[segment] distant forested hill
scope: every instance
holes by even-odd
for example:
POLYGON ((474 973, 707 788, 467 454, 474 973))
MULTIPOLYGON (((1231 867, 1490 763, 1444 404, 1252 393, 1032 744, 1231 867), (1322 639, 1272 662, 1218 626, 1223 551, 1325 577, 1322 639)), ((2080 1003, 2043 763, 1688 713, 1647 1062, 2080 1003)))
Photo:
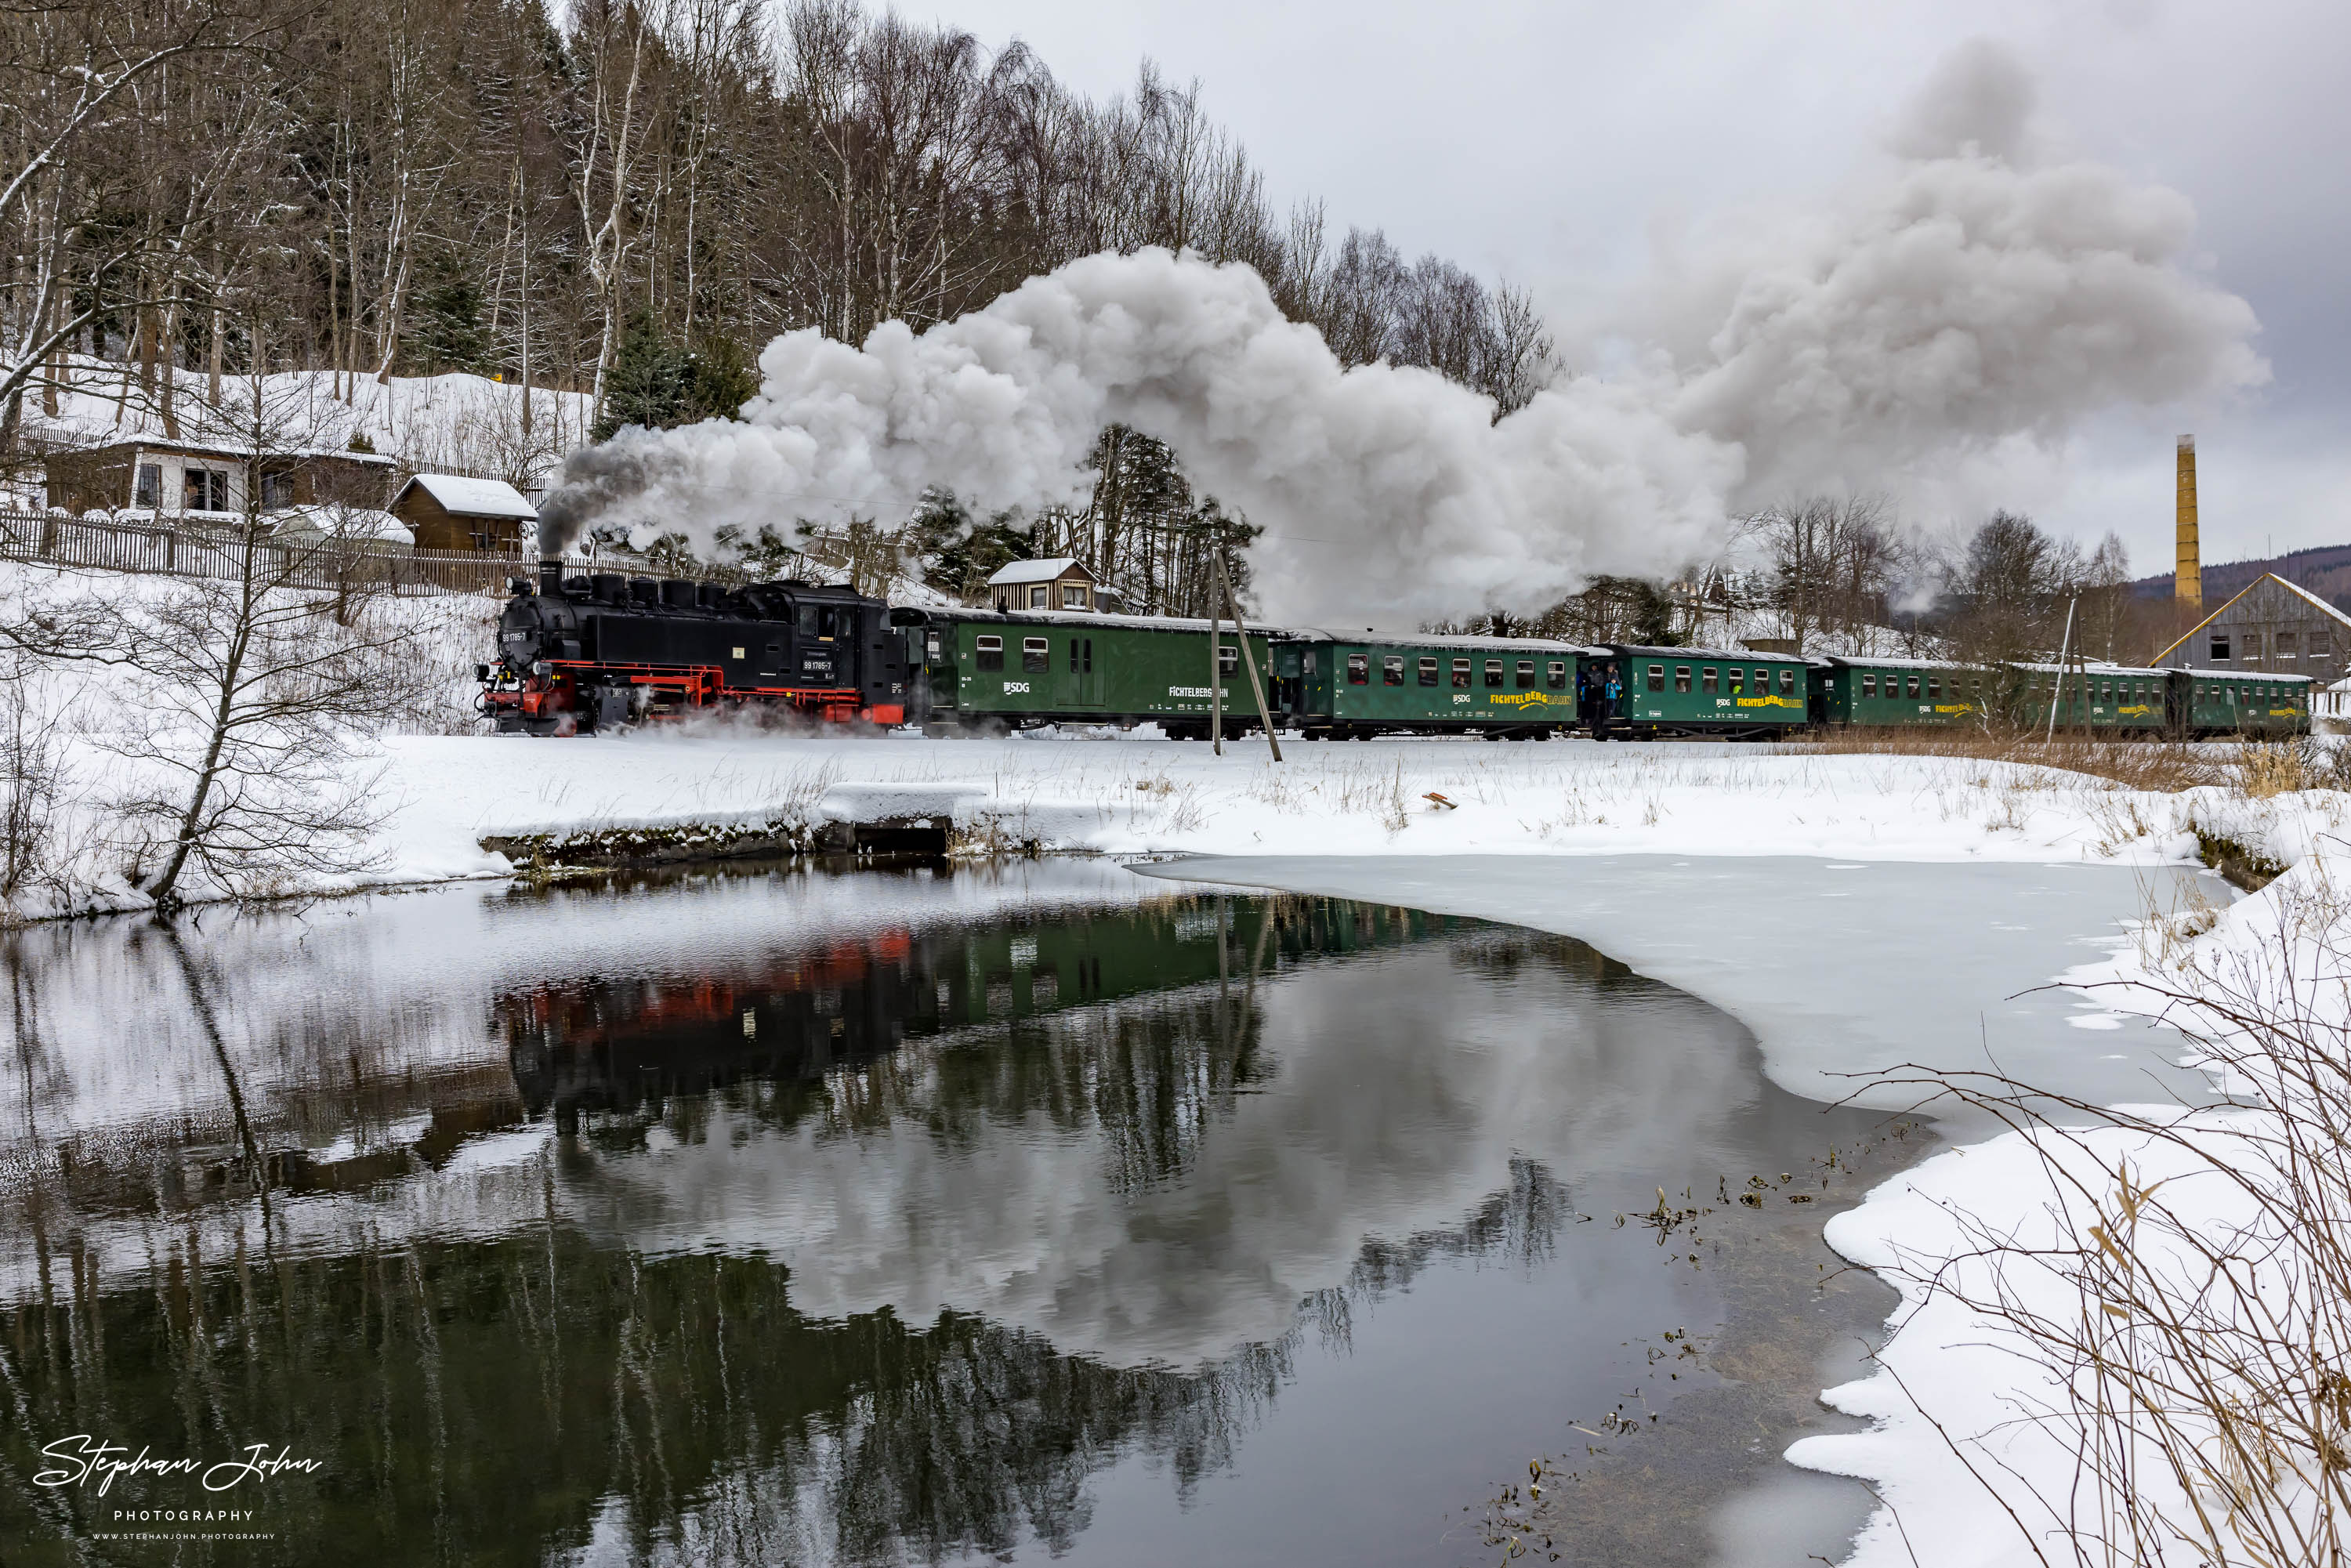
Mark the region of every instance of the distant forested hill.
MULTIPOLYGON (((2202 569, 2203 597, 2210 609, 2244 589, 2263 572, 2271 572, 2312 592, 2338 608, 2351 613, 2351 544, 2307 549, 2266 559, 2206 565, 2202 569)), ((2129 585, 2135 598, 2168 599, 2173 591, 2173 577, 2166 573, 2136 580, 2129 585)))

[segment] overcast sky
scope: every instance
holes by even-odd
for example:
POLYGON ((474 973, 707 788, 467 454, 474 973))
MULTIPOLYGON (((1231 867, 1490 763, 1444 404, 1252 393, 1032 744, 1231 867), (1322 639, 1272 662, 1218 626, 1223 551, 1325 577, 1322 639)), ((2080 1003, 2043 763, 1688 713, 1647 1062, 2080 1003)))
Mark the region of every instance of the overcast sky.
POLYGON ((1527 284, 1563 324, 1642 277, 1655 236, 1729 208, 1824 197, 1880 155, 1891 122, 1948 48, 1979 36, 2011 45, 2039 77, 2041 129, 2056 148, 2177 189, 2195 204, 2209 276, 2252 304, 2274 381, 2234 406, 2116 411, 2078 439, 2053 471, 2018 477, 2014 500, 2053 527, 2087 538, 2118 530, 2139 573, 2169 570, 2173 435, 2198 434, 2207 561, 2351 539, 2351 327, 2345 319, 2351 208, 2351 7, 2294 0, 2237 5, 2153 0, 1744 3, 1637 5, 1461 0, 1442 8, 1388 0, 1286 6, 1228 0, 1130 0, 1120 7, 1067 0, 956 0, 930 13, 998 47, 1015 36, 1033 45, 1067 83, 1101 97, 1123 89, 1146 54, 1176 79, 1200 78, 1208 108, 1250 147, 1278 204, 1319 195, 1334 228, 1380 225, 1409 254, 1434 249, 1485 274, 1527 284))

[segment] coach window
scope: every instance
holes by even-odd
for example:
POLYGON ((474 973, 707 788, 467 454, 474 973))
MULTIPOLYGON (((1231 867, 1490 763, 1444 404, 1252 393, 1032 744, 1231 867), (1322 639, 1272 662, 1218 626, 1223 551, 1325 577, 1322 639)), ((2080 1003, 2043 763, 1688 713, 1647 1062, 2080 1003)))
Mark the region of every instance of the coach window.
POLYGON ((1779 670, 1778 684, 1780 694, 1784 696, 1793 695, 1795 688, 1796 673, 1793 666, 1786 666, 1779 670))
POLYGON ((1926 678, 1926 696, 1930 701, 1938 701, 1940 696, 1940 687, 1939 677, 1934 674, 1929 674, 1926 678))
POLYGON ((935 627, 926 631, 925 654, 926 662, 936 662, 941 656, 941 642, 939 632, 935 627))
POLYGON ((1647 689, 1651 692, 1663 692, 1665 670, 1661 664, 1652 664, 1647 667, 1646 677, 1647 689))
POLYGON ((1418 684, 1423 686, 1433 687, 1439 685, 1438 661, 1433 657, 1423 657, 1417 661, 1417 673, 1418 684))
POLYGON ((1069 673, 1074 674, 1080 673, 1080 640, 1074 637, 1070 640, 1068 646, 1069 662, 1068 665, 1069 673))
POLYGON ((1091 638, 1083 639, 1083 650, 1081 669, 1083 673, 1091 674, 1093 669, 1092 642, 1091 638))
POLYGON ((1714 667, 1703 667, 1700 673, 1700 690, 1707 695, 1716 695, 1719 689, 1719 671, 1714 667))
POLYGON ((1688 694, 1691 690, 1692 669, 1688 666, 1676 666, 1674 689, 1678 694, 1688 694))
POLYGON ((1025 673, 1039 674, 1048 673, 1050 666, 1050 651, 1048 640, 1044 638, 1025 638, 1022 646, 1022 666, 1025 673))
POLYGON ((1735 696, 1743 695, 1745 672, 1739 668, 1730 668, 1726 673, 1726 689, 1729 695, 1735 696))
POLYGON ((1370 655, 1363 653, 1353 653, 1347 656, 1346 668, 1347 684, 1355 685, 1369 685, 1370 655))
POLYGON ((1531 689, 1536 685, 1535 674, 1535 664, 1531 661, 1519 661, 1516 666, 1516 686, 1520 689, 1531 689))
POLYGON ((1503 662, 1499 660, 1489 660, 1485 662, 1485 685, 1489 688, 1501 688, 1504 684, 1504 670, 1503 662))
POLYGON ((1877 694, 1877 678, 1875 673, 1865 672, 1862 676, 1862 688, 1861 696, 1874 698, 1877 694))
POLYGON ((1239 667, 1239 652, 1236 645, 1218 643, 1218 670, 1221 676, 1228 678, 1238 674, 1239 667))
POLYGON ((1451 685, 1458 689, 1468 689, 1471 685, 1471 661, 1465 659, 1452 660, 1451 685))
POLYGON ((1402 686, 1405 683, 1405 662, 1402 656, 1385 656, 1383 662, 1383 683, 1388 686, 1402 686))
POLYGON ((976 640, 976 667, 981 671, 1002 671, 1004 667, 1003 640, 1000 636, 982 635, 976 640))
POLYGON ((1553 690, 1564 690, 1567 685, 1567 666, 1564 661, 1551 661, 1547 667, 1547 685, 1553 690))
POLYGON ((1921 693, 1921 678, 1916 674, 1911 674, 1905 678, 1906 695, 1912 699, 1917 698, 1921 693))

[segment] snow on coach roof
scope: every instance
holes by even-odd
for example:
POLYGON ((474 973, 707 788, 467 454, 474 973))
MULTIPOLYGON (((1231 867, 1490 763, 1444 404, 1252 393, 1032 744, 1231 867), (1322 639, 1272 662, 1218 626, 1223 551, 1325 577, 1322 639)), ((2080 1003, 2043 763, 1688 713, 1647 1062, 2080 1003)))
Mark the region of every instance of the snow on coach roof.
POLYGON ((538 515, 530 504, 518 491, 504 481, 434 474, 418 474, 402 489, 403 497, 409 486, 421 487, 447 512, 460 515, 532 519, 538 515))
POLYGON ((1016 560, 998 570, 988 580, 988 586, 1011 585, 1054 581, 1077 563, 1074 558, 1062 557, 1039 559, 1016 560))

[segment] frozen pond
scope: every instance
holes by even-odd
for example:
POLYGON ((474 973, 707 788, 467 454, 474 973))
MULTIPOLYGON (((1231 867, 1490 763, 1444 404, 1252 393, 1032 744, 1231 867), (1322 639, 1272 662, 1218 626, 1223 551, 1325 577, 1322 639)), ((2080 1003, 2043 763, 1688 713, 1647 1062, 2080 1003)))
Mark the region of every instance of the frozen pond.
MULTIPOLYGON (((1447 866, 1388 867, 1378 898, 1208 890, 1094 862, 827 874, 805 867, 542 891, 460 888, 197 922, 43 927, 9 936, 14 1050, 0 1095, 0 1351, 10 1400, 0 1418, 0 1560, 597 1563, 1479 1563, 1482 1504, 1533 1456, 1574 1451, 1583 1476, 1576 1561, 1661 1563, 1833 1555, 1868 1507, 1860 1488, 1787 1471, 1777 1452, 1828 1421, 1811 1398, 1891 1299, 1821 1247, 1820 1218, 1917 1147, 1873 1110, 1828 1110, 1768 1078, 1753 1035, 1717 1006, 1614 960, 1635 946, 1402 909, 1404 879, 1447 866), (28 1486, 44 1444, 80 1433, 207 1459, 263 1442, 319 1464, 246 1489, 265 1543, 105 1544, 111 1510, 186 1507, 184 1479, 125 1478, 109 1492, 28 1486)), ((1547 875, 1584 879, 1604 862, 1551 862, 1547 875)))
MULTIPOLYGON (((2053 976, 2106 956, 2148 910, 2231 902, 2234 890, 2203 871, 2067 862, 2053 864, 1858 862, 1793 857, 1717 858, 1629 856, 1189 859, 1141 868, 1165 877, 1390 901, 1437 912, 1510 919, 1578 938, 1641 972, 1729 1010, 1760 1037, 1770 1078, 1782 1088, 1811 1099, 1894 1108, 1910 1105, 1914 1090, 1868 1086, 1854 1075, 1909 1061, 1949 1071, 1997 1070, 2018 1081, 2097 1103, 2209 1098, 2200 1076, 2176 1069, 2181 1041, 2168 1030, 2114 1016, 2080 993, 2047 988, 2053 976)), ((1944 1106, 1944 1131, 1965 1141, 1991 1129, 1944 1106)))

